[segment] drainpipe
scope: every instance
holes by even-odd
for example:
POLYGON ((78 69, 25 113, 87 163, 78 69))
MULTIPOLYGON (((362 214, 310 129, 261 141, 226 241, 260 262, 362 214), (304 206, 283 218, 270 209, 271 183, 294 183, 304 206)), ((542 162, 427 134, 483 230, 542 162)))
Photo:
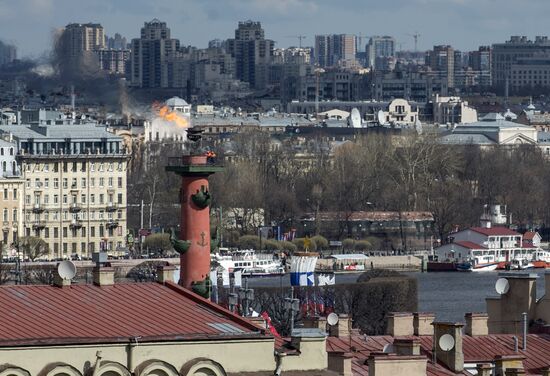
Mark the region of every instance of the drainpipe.
POLYGON ((274 356, 275 354, 276 362, 276 368, 274 371, 274 376, 280 376, 282 372, 283 360, 283 356, 284 358, 287 354, 283 352, 281 352, 275 351, 274 356))
POLYGON ((138 346, 138 340, 142 337, 140 336, 136 337, 134 337, 130 338, 130 341, 128 347, 127 370, 131 373, 133 373, 133 349, 138 346))
POLYGON ((522 349, 525 350, 527 349, 527 314, 525 311, 523 314, 522 312, 523 320, 523 336, 522 341, 523 339, 523 345, 522 349))
POLYGON ((93 368, 92 376, 97 376, 100 367, 100 363, 102 358, 102 353, 101 351, 97 351, 96 354, 96 361, 93 368))

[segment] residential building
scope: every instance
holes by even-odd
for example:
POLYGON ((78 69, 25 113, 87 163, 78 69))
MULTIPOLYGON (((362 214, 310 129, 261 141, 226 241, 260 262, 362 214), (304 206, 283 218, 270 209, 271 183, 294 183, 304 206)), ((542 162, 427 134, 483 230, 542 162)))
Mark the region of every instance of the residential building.
POLYGON ((127 39, 120 34, 119 33, 115 33, 114 37, 106 37, 106 49, 123 50, 127 50, 128 46, 127 39))
POLYGON ((447 97, 436 95, 433 101, 433 122, 437 124, 473 123, 478 121, 476 109, 468 105, 468 102, 463 100, 459 97, 447 97))
POLYGON ((478 85, 484 87, 488 87, 492 85, 492 59, 493 61, 492 46, 480 46, 477 51, 472 51, 470 54, 470 58, 469 65, 475 73, 477 72, 479 76, 478 81, 478 85))
POLYGON ((316 74, 311 74, 301 77, 298 82, 300 86, 298 98, 293 98, 302 101, 315 101, 317 96, 316 93, 318 89, 318 100, 327 100, 350 101, 362 99, 368 97, 368 87, 367 82, 368 78, 366 74, 361 74, 342 69, 332 69, 316 74))
POLYGON ((163 88, 170 87, 167 62, 169 57, 179 49, 180 42, 176 39, 172 39, 170 35, 170 31, 165 22, 161 22, 157 18, 149 22, 145 22, 141 32, 140 38, 133 39, 131 43, 131 68, 130 77, 131 85, 144 88, 163 88))
POLYGON ((130 58, 130 51, 126 49, 105 49, 97 51, 97 54, 99 59, 100 69, 108 72, 112 74, 125 75, 127 63, 130 58))
MULTIPOLYGON (((493 44, 492 59, 492 83, 503 88, 512 78, 512 67, 517 64, 519 59, 531 58, 531 57, 548 55, 550 52, 550 40, 545 36, 537 36, 534 41, 530 40, 525 36, 512 36, 509 40, 503 43, 493 44)), ((523 75, 525 69, 519 69, 523 75)), ((519 73, 516 69, 516 80, 519 73)), ((529 77, 529 72, 524 73, 529 77)), ((531 79, 533 75, 531 71, 531 79)))
POLYGON ((3 254, 10 255, 8 250, 18 238, 22 231, 22 220, 23 186, 23 180, 20 175, 20 170, 16 160, 17 146, 15 143, 6 141, 0 139, 0 168, 1 172, 0 181, 0 212, 2 223, 2 234, 0 241, 3 246, 3 254))
POLYGON ((510 68, 508 84, 511 89, 530 88, 538 87, 539 88, 546 88, 550 87, 550 51, 549 54, 545 55, 529 57, 518 57, 515 62, 511 64, 510 68))
POLYGON ((4 42, 0 41, 0 66, 11 63, 15 60, 17 59, 17 50, 16 46, 8 44, 4 42))
POLYGON ((396 42, 394 37, 388 36, 374 36, 370 38, 369 42, 366 47, 367 59, 368 67, 378 70, 382 69, 387 66, 386 62, 387 58, 395 58, 395 46, 396 42))
POLYGON ((67 57, 79 57, 83 52, 90 51, 95 51, 106 48, 105 36, 103 27, 99 24, 90 23, 84 24, 73 23, 67 25, 64 29, 62 35, 63 40, 64 56, 67 57))
POLYGON ((426 103, 437 94, 444 96, 448 96, 448 79, 436 77, 426 73, 399 71, 393 71, 395 72, 375 73, 372 82, 372 97, 378 101, 389 101, 396 98, 402 98, 413 101, 422 103, 426 103))
POLYGON ((431 70, 433 72, 437 74, 439 78, 446 79, 448 88, 454 87, 455 56, 455 51, 450 45, 440 45, 434 46, 433 50, 426 52, 426 64, 431 70))
POLYGON ((17 161, 21 169, 21 176, 25 183, 20 193, 23 197, 22 212, 22 234, 26 236, 37 236, 42 238, 48 243, 50 250, 49 258, 68 258, 72 255, 89 256, 94 252, 104 250, 112 254, 122 254, 125 246, 126 226, 126 171, 127 155, 122 145, 123 139, 108 132, 102 127, 95 124, 65 125, 37 125, 22 125, 0 126, 0 132, 7 137, 12 137, 17 147, 17 161))
POLYGON ((321 67, 330 67, 337 66, 341 64, 346 65, 351 65, 351 62, 355 61, 356 49, 356 39, 355 35, 347 34, 335 34, 331 35, 315 35, 315 45, 314 49, 315 63, 321 67))
POLYGON ((236 78, 249 83, 254 89, 263 89, 267 86, 268 80, 268 68, 273 58, 274 40, 265 39, 265 33, 261 26, 260 22, 247 21, 243 22, 239 22, 238 27, 235 31, 235 38, 227 40, 227 50, 235 60, 235 68, 236 78))

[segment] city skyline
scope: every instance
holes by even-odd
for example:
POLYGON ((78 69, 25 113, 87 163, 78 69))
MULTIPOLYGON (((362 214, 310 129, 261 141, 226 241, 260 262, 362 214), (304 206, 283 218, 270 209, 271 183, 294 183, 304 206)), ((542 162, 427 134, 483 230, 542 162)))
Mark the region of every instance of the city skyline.
POLYGON ((274 3, 264 0, 232 0, 221 2, 213 0, 201 1, 176 1, 166 0, 153 3, 144 0, 111 2, 107 0, 98 0, 93 2, 60 0, 31 0, 16 3, 8 0, 0 0, 0 21, 4 26, 2 37, 4 41, 17 45, 19 57, 37 57, 50 49, 54 31, 72 22, 100 22, 109 36, 119 33, 129 39, 137 37, 144 22, 157 18, 165 21, 172 30, 173 37, 181 40, 182 45, 206 46, 209 40, 232 38, 237 22, 249 19, 261 22, 268 38, 276 41, 276 47, 286 47, 299 44, 296 35, 306 35, 304 46, 313 46, 315 34, 362 34, 364 38, 362 45, 367 44, 369 35, 391 35, 397 39, 397 49, 414 50, 413 32, 421 33, 418 44, 419 50, 426 50, 437 44, 449 44, 459 50, 474 50, 480 45, 502 42, 509 39, 510 35, 526 35, 530 38, 547 34, 542 17, 550 8, 550 4, 541 0, 530 0, 522 3, 522 11, 518 12, 517 3, 511 0, 498 1, 488 0, 417 0, 407 1, 395 0, 390 3, 370 0, 361 2, 349 0, 336 4, 323 0, 284 0, 274 3))

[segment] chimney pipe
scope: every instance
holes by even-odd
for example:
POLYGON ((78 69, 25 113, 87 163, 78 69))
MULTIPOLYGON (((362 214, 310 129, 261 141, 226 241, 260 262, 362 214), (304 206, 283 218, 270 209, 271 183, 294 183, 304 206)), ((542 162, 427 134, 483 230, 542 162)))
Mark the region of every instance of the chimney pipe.
POLYGON ((514 341, 514 352, 518 353, 519 346, 518 341, 519 343, 517 336, 514 336, 512 337, 514 341))

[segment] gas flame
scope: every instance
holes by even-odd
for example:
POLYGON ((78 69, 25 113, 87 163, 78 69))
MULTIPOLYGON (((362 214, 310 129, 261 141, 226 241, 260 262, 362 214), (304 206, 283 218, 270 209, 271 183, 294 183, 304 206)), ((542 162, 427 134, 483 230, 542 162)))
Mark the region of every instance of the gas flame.
POLYGON ((164 105, 153 104, 153 108, 157 111, 159 117, 164 120, 168 122, 173 122, 177 126, 183 128, 189 128, 189 120, 184 117, 175 111, 171 111, 168 106, 164 105))

